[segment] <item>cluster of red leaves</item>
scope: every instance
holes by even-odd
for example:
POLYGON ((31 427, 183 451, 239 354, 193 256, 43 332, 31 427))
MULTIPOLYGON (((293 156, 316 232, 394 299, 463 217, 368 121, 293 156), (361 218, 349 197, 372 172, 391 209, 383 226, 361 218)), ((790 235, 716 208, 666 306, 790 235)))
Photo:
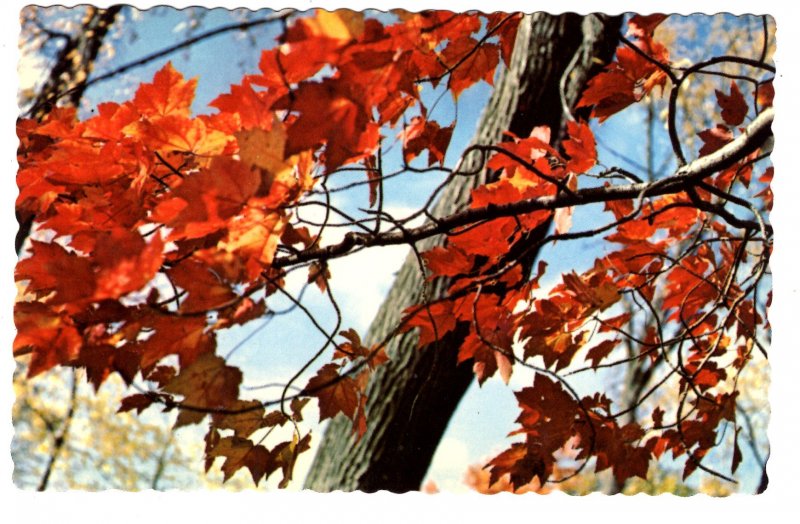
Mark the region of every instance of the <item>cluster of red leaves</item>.
MULTIPOLYGON (((713 202, 712 188, 729 191, 736 180, 748 187, 757 151, 710 177, 693 194, 681 193, 649 198, 642 207, 633 199, 606 202, 605 209, 616 221, 606 239, 613 248, 584 274, 569 273, 542 298, 530 299, 545 268, 541 263, 535 278, 525 283, 519 267, 520 246, 538 226, 555 221, 555 239, 570 229, 570 208, 496 219, 450 233, 447 244, 422 254, 432 279, 449 278, 451 299, 408 309, 405 329, 418 328, 420 348, 461 326, 469 331, 459 350, 459 361, 472 359, 480 383, 499 371, 507 383, 515 365, 539 362, 533 386, 516 393, 522 412, 518 419, 525 441, 516 443, 486 464, 490 474, 484 489, 529 489, 532 481, 539 487, 552 477, 559 452, 570 442, 578 460, 594 459, 597 472, 610 467, 617 481, 647 474, 648 464, 670 449, 675 457, 688 454, 683 477, 690 475, 717 441, 721 423, 735 421, 736 378, 749 358, 755 334, 764 320, 754 312, 753 298, 737 282, 737 271, 748 264, 745 243, 721 220, 705 212, 702 203, 713 202), (677 377, 675 398, 681 398, 672 423, 663 422, 664 411, 657 407, 650 429, 636 421, 619 427, 609 399, 602 396, 578 398, 566 384, 547 378, 584 358, 590 369, 599 370, 625 339, 639 347, 641 365, 666 369, 668 378, 677 377), (617 306, 625 295, 665 317, 657 329, 650 324, 641 338, 631 332, 632 314, 617 306), (705 234, 716 235, 714 246, 696 240, 705 234)), ((472 206, 482 207, 574 191, 581 175, 597 164, 595 142, 588 124, 570 122, 561 153, 550 146, 549 130, 537 127, 528 139, 513 138, 498 146, 486 166, 501 173, 499 180, 473 190, 472 206)), ((665 16, 632 17, 629 31, 637 40, 636 49, 624 44, 617 50, 617 59, 589 82, 579 106, 593 106, 593 116, 601 122, 666 83, 667 49, 653 39, 653 31, 665 16)), ((729 126, 741 125, 750 108, 735 82, 731 82, 730 93, 716 92, 721 117, 725 124, 697 134, 705 144, 699 154, 711 154, 735 138, 729 126)), ((754 109, 771 105, 771 84, 765 83, 754 94, 754 109)), ((758 195, 769 209, 771 198, 768 187, 758 195)), ((759 180, 767 183, 773 174, 771 168, 759 180)))
MULTIPOLYGON (((153 391, 126 397, 120 409, 141 411, 156 402, 179 410, 177 425, 197 423, 212 414, 206 449, 209 464, 221 456, 226 478, 246 466, 256 482, 281 469, 287 483, 296 455, 308 448, 309 435, 301 438, 296 428, 304 402, 294 399, 291 415, 282 410, 269 412, 258 402, 238 398, 242 373, 215 355, 217 331, 264 316, 267 298, 282 285, 283 272, 271 267, 279 246, 302 250, 317 243, 307 229, 292 226, 290 209, 313 187, 319 172, 328 173, 345 164, 371 160, 379 145, 381 126, 395 126, 407 109, 419 105, 421 113, 400 134, 408 162, 427 148, 432 162, 443 162, 453 128, 427 119, 420 97, 420 82, 447 82, 454 96, 481 79, 491 83, 501 55, 507 62, 520 15, 455 14, 447 12, 397 13, 398 23, 387 26, 360 13, 320 11, 291 25, 276 48, 262 52, 258 74, 248 76, 212 102, 218 113, 193 117, 191 110, 197 79, 187 80, 168 63, 126 103, 102 103, 93 117, 79 122, 73 109, 55 109, 41 122, 20 119, 16 130, 20 139, 17 212, 35 216, 37 233, 15 270, 22 294, 15 308, 15 356, 30 355, 29 375, 36 375, 58 365, 86 368, 89 380, 98 388, 111 373, 119 373, 129 385, 138 376, 152 384, 153 391), (295 439, 269 448, 250 439, 256 431, 289 423, 295 424, 295 439), (485 27, 489 33, 479 43, 477 34, 485 27)), ((356 433, 364 432, 364 386, 375 365, 385 358, 379 350, 366 350, 354 331, 346 331, 333 362, 323 366, 298 398, 317 397, 321 420, 341 412, 353 420, 356 433), (345 362, 370 360, 356 376, 347 374, 345 362)), ((311 265, 309 278, 324 290, 329 276, 324 263, 311 265)))
POLYGON ((586 397, 578 401, 557 382, 538 374, 532 387, 525 388, 516 394, 522 412, 517 420, 521 428, 511 434, 525 434, 524 443, 516 443, 489 462, 490 486, 507 474, 513 487, 525 486, 536 478, 540 486, 550 479, 556 466, 556 454, 570 443, 577 452, 576 458, 596 457, 596 471, 601 471, 611 467, 615 478, 620 482, 633 476, 645 478, 650 458, 650 450, 636 444, 645 432, 634 422, 620 428, 616 421, 609 417, 610 401, 602 396, 586 397))
MULTIPOLYGON (((424 346, 455 329, 459 323, 469 327, 468 334, 459 351, 459 362, 471 359, 478 379, 481 383, 499 371, 504 381, 508 382, 512 368, 514 336, 520 326, 516 308, 537 286, 547 264, 540 264, 537 277, 522 284, 526 278, 519 265, 519 255, 513 249, 540 227, 545 227, 553 219, 558 233, 565 233, 570 227, 571 209, 565 208, 555 212, 539 211, 510 218, 501 218, 452 232, 445 247, 436 247, 423 254, 431 279, 447 277, 453 280, 449 290, 452 299, 422 307, 417 306, 408 309, 404 329, 420 328, 419 347, 424 346)), ((515 138, 498 146, 487 162, 487 167, 504 173, 498 180, 472 190, 472 208, 506 204, 525 199, 556 195, 559 191, 576 189, 576 175, 592 168, 597 163, 594 136, 586 123, 569 122, 568 137, 563 143, 564 155, 550 146, 550 133, 547 128, 537 127, 527 139, 515 138)), ((559 317, 548 317, 557 324, 559 317)))
POLYGON ((668 77, 663 68, 669 63, 669 53, 665 45, 653 39, 653 34, 657 26, 667 18, 661 13, 647 16, 634 16, 629 22, 629 34, 637 39, 635 45, 618 47, 616 60, 607 66, 605 70, 591 79, 577 107, 592 107, 592 116, 602 122, 610 116, 639 101, 657 86, 665 87, 668 77))

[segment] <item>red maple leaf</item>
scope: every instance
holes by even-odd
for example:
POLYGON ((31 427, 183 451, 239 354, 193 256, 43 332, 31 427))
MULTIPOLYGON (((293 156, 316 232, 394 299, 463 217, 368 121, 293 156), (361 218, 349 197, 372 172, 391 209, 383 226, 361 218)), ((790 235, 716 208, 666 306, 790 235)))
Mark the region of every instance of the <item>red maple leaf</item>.
POLYGON ((566 170, 575 173, 584 173, 593 167, 597 162, 597 156, 596 145, 593 133, 588 124, 581 122, 567 121, 568 138, 563 143, 563 148, 569 159, 566 164, 566 170))
POLYGON ((320 421, 336 416, 340 412, 354 421, 359 405, 360 390, 355 380, 348 376, 343 376, 339 374, 340 365, 333 363, 329 363, 322 367, 315 376, 311 378, 303 390, 318 399, 320 414, 320 421))
POLYGON ((487 44, 479 45, 476 39, 469 37, 451 41, 442 53, 444 62, 449 65, 451 70, 448 82, 448 86, 455 99, 464 90, 470 87, 482 79, 492 86, 496 67, 499 62, 499 50, 496 44, 487 44))
POLYGON ((325 143, 325 167, 330 171, 347 163, 354 162, 372 155, 378 145, 379 133, 379 125, 372 120, 370 108, 366 107, 350 93, 350 86, 339 80, 327 80, 323 82, 304 82, 295 90, 292 99, 285 98, 277 103, 276 107, 298 112, 300 116, 289 126, 286 147, 286 156, 308 150, 312 150, 325 143))
POLYGON ((242 373, 237 367, 228 366, 223 358, 207 352, 197 358, 194 362, 183 369, 162 388, 165 392, 183 396, 183 404, 187 405, 187 409, 181 409, 175 424, 176 427, 199 422, 206 416, 204 409, 210 410, 228 408, 238 400, 239 388, 242 378, 242 373))
POLYGON ((421 116, 415 116, 399 135, 403 142, 403 159, 407 164, 416 157, 424 150, 428 149, 428 167, 437 162, 443 166, 446 152, 452 136, 454 124, 442 129, 437 122, 428 120, 421 116))
POLYGON ((669 16, 665 14, 656 13, 649 15, 634 15, 628 22, 628 34, 639 39, 648 38, 652 37, 655 29, 669 16))
POLYGON ((748 111, 748 106, 744 98, 735 81, 731 81, 730 88, 730 94, 727 95, 719 90, 715 90, 718 103, 722 110, 721 115, 726 124, 730 126, 736 126, 742 123, 748 111))
POLYGON ((185 80, 181 74, 176 71, 169 61, 163 68, 156 73, 152 83, 141 84, 136 93, 133 104, 142 115, 163 117, 168 116, 189 117, 197 83, 197 79, 185 80))

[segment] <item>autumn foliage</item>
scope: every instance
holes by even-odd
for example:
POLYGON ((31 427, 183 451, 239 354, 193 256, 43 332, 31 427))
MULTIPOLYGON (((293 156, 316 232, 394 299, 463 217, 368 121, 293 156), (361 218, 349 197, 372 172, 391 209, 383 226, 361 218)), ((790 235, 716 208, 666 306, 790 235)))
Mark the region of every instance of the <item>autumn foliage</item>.
MULTIPOLYGON (((217 111, 197 116, 190 110, 198 79, 186 79, 168 63, 127 102, 99 104, 94 115, 82 121, 71 108, 55 108, 41 121, 19 119, 18 214, 35 217, 35 231, 15 270, 21 292, 15 308, 15 356, 28 356, 31 377, 56 366, 81 367, 96 388, 114 373, 136 388, 122 403, 120 411, 142 411, 154 405, 177 412, 177 426, 207 422, 206 465, 221 457, 226 478, 246 467, 256 483, 280 470, 286 486, 298 455, 309 448, 311 436, 302 427, 309 399, 316 399, 321 421, 341 414, 352 420, 356 435, 367 430, 366 385, 372 372, 386 360, 385 341, 367 348, 353 328, 330 334, 325 349, 334 349, 308 382, 268 402, 242 398, 243 372, 216 353, 218 332, 271 314, 270 298, 288 295, 284 287, 288 273, 303 270, 323 294, 334 280, 326 261, 363 249, 446 235, 447 243, 419 255, 429 280, 449 278, 448 297, 409 308, 393 334, 414 330, 422 347, 460 326, 468 331, 459 349, 459 361, 470 361, 480 384, 497 374, 507 383, 516 368, 535 369, 534 382, 515 393, 520 410, 512 445, 487 463, 488 487, 501 482, 514 488, 553 480, 565 448, 577 462, 612 471, 617 481, 646 476, 649 464, 664 455, 686 456, 684 477, 699 469, 725 477, 703 462, 726 426, 737 424, 738 377, 756 351, 766 355, 770 329, 765 315, 772 230, 766 218, 772 202, 768 141, 774 68, 764 57, 719 57, 682 67, 653 33, 666 16, 632 17, 613 62, 590 81, 578 104, 591 117, 569 121, 559 148, 552 147, 554 130, 538 127, 530 135, 473 147, 463 154, 482 155, 494 180, 472 191, 470 208, 414 228, 398 222, 379 228, 384 173, 380 147, 396 140, 407 164, 422 156, 424 166, 443 168, 455 124, 429 118, 422 86, 446 86, 454 99, 477 82, 493 83, 496 69, 509 62, 520 14, 397 13, 377 18, 347 11, 320 11, 290 23, 277 46, 262 52, 259 69, 210 103, 217 111), (671 100, 666 120, 676 168, 672 174, 651 180, 601 161, 593 130, 599 123, 651 96, 671 100), (323 243, 322 230, 296 220, 305 199, 327 192, 326 181, 346 166, 361 168, 370 197, 359 206, 375 213, 336 244, 323 243), (578 394, 566 373, 590 373, 633 361, 657 371, 650 391, 673 400, 623 424, 632 407, 616 405, 611 393, 578 394), (748 78, 728 80, 716 93, 713 127, 696 131, 701 148, 689 154, 677 126, 676 102, 691 78, 728 61, 748 68, 748 78), (565 272, 553 287, 539 288, 548 265, 541 261, 529 276, 519 260, 542 245, 594 236, 603 240, 605 252, 586 272, 565 272), (573 228, 573 210, 592 203, 604 206, 590 231, 573 228), (291 425, 293 439, 274 443, 261 437, 273 427, 291 425), (620 357, 622 347, 633 348, 633 356, 620 357)), ((735 472, 742 455, 735 443, 730 470, 735 472)), ((471 175, 447 168, 450 179, 471 175)))

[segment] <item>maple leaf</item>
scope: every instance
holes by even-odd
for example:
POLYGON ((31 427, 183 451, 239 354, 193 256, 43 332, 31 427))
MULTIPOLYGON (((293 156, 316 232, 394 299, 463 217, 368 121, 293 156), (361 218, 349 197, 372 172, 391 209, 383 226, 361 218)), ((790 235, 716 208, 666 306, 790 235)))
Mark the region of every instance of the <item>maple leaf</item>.
POLYGON ((294 85, 313 76, 329 63, 333 55, 340 47, 340 42, 332 39, 315 40, 294 42, 271 49, 262 51, 259 63, 261 74, 248 76, 246 80, 254 85, 267 87, 265 104, 272 106, 276 100, 287 94, 294 85))
POLYGON ((639 447, 631 447, 629 446, 621 456, 615 458, 614 464, 612 468, 613 473, 618 483, 622 484, 628 479, 635 476, 646 480, 650 459, 650 454, 649 450, 639 447))
POLYGON ((226 157, 215 157, 208 168, 186 177, 179 186, 165 195, 156 206, 151 217, 153 221, 163 223, 173 229, 166 239, 198 238, 219 230, 225 226, 228 219, 241 212, 251 196, 255 194, 262 182, 260 174, 243 163, 226 157))
MULTIPOLYGON (((576 417, 580 410, 576 401, 564 390, 560 384, 539 373, 534 380, 533 387, 527 387, 515 393, 519 405, 522 410, 517 420, 532 441, 538 443, 543 453, 549 456, 548 460, 551 465, 554 460, 552 454, 562 447, 572 436, 576 417)), ((542 482, 547 479, 541 478, 542 482)))
POLYGON ((570 157, 566 164, 566 170, 575 173, 583 173, 594 167, 597 161, 597 154, 594 136, 588 124, 581 122, 567 121, 568 138, 562 144, 565 152, 570 157))
POLYGON ((155 367, 148 373, 142 372, 146 380, 157 383, 161 387, 162 387, 174 378, 177 373, 176 367, 161 365, 155 367))
MULTIPOLYGON (((163 358, 168 355, 179 355, 182 366, 187 366, 192 363, 202 354, 211 352, 215 346, 215 341, 212 333, 207 332, 206 319, 202 316, 195 316, 177 317, 169 315, 153 314, 143 320, 139 327, 154 331, 153 335, 145 340, 132 342, 132 346, 141 353, 141 370, 150 371, 163 358)), ((133 323, 127 329, 131 329, 137 324, 133 323)), ((128 339, 135 340, 135 336, 128 339)))
POLYGON ((628 22, 628 35, 630 35, 640 39, 652 37, 655 29, 669 16, 665 14, 656 13, 649 15, 634 15, 628 22))
POLYGON ((442 338, 447 333, 456 328, 456 318, 454 314, 453 305, 445 302, 439 302, 420 308, 416 307, 412 307, 406 310, 404 314, 412 316, 407 316, 403 323, 405 331, 416 327, 420 328, 419 334, 418 347, 422 348, 431 343, 442 338))
POLYGON ((183 315, 212 310, 232 302, 237 297, 229 284, 223 281, 217 273, 198 261, 191 259, 187 259, 168 269, 166 273, 172 281, 187 293, 180 305, 179 310, 183 315))
POLYGON ((314 241, 307 227, 296 227, 289 222, 284 229, 281 240, 284 244, 289 245, 301 244, 306 248, 312 245, 314 241))
POLYGON ((458 363, 473 359, 473 370, 480 386, 498 371, 504 383, 508 384, 513 371, 512 362, 506 354, 486 345, 486 341, 490 342, 496 347, 500 347, 507 350, 508 354, 511 354, 510 346, 512 341, 507 332, 499 332, 495 331, 489 334, 481 333, 481 338, 473 331, 467 336, 459 349, 458 358, 458 363))
POLYGON ((403 154, 404 162, 408 163, 416 157, 424 150, 428 149, 428 167, 437 162, 443 166, 446 152, 452 136, 454 124, 442 129, 437 122, 428 120, 421 116, 415 116, 399 135, 403 142, 403 154))
POLYGON ((112 372, 116 372, 122 377, 126 384, 130 385, 140 369, 140 355, 128 346, 116 347, 110 344, 117 337, 105 337, 106 327, 99 323, 91 329, 88 336, 73 364, 77 367, 83 367, 86 371, 86 378, 94 387, 96 392, 112 372))
POLYGON ((608 356, 615 347, 619 344, 620 340, 618 338, 613 340, 605 340, 593 347, 587 352, 586 359, 587 361, 591 361, 591 365, 596 368, 603 359, 608 356))
POLYGON ((767 82, 758 84, 754 92, 758 106, 763 109, 772 106, 774 97, 774 90, 773 83, 771 80, 767 82))
MULTIPOLYGON (((260 205, 260 199, 253 199, 236 219, 229 223, 227 236, 218 243, 219 248, 230 253, 236 253, 246 259, 250 259, 264 266, 271 264, 277 248, 284 225, 287 221, 286 217, 277 212, 270 210, 268 206, 260 205)), ((249 273, 259 273, 258 269, 249 273)))
POLYGON ((126 135, 138 138, 150 148, 164 152, 175 151, 189 152, 202 156, 219 155, 226 151, 233 138, 226 132, 210 126, 214 121, 200 117, 191 119, 181 116, 172 114, 154 119, 144 119, 138 120, 125 127, 123 131, 126 135))
POLYGON ((449 244, 473 255, 481 255, 496 259, 497 255, 507 251, 511 240, 519 233, 518 222, 512 218, 499 218, 482 224, 457 231, 449 236, 449 244))
POLYGON ((592 117, 598 118, 598 122, 602 122, 609 117, 639 100, 636 91, 636 82, 627 76, 624 71, 617 66, 612 65, 602 72, 590 79, 576 107, 580 108, 593 106, 592 117))
POLYGON ((503 475, 509 475, 511 484, 515 490, 531 482, 534 477, 538 478, 540 483, 544 483, 552 472, 553 462, 534 447, 523 443, 515 443, 509 448, 492 459, 487 466, 491 466, 489 482, 489 486, 495 485, 503 475))
POLYGON ((722 110, 721 115, 726 124, 730 126, 737 126, 743 122, 748 110, 748 106, 744 98, 735 81, 731 81, 729 96, 719 90, 715 90, 718 103, 722 110))
POLYGON ((480 186, 472 190, 471 197, 472 195, 471 203, 474 208, 485 207, 491 204, 505 204, 518 201, 522 196, 520 188, 512 179, 504 178, 494 182, 480 186))
POLYGON ((522 13, 515 13, 510 16, 506 13, 497 12, 488 14, 488 27, 497 27, 498 24, 503 23, 495 33, 499 38, 500 54, 506 67, 509 66, 513 50, 520 21, 522 17, 522 13))
MULTIPOLYGON (((629 47, 624 46, 617 48, 617 60, 609 65, 601 72, 589 80, 576 108, 593 106, 592 115, 602 122, 609 117, 641 99, 659 84, 663 88, 667 80, 666 73, 654 63, 629 47)), ((665 63, 669 58, 667 50, 662 44, 655 42, 648 36, 638 41, 638 46, 643 53, 658 62, 665 63)))
POLYGON ((141 84, 137 90, 133 103, 136 109, 144 115, 164 117, 168 116, 189 117, 196 87, 197 79, 185 80, 181 74, 174 69, 170 61, 156 73, 152 83, 141 84))
POLYGON ((590 307, 591 310, 603 311, 620 300, 620 296, 619 291, 615 284, 605 279, 603 273, 594 273, 590 269, 590 273, 580 276, 573 272, 563 274, 564 287, 574 296, 576 300, 590 307))
POLYGON ((51 206, 66 189, 66 185, 49 182, 46 177, 48 170, 43 166, 25 166, 21 161, 16 180, 19 191, 15 205, 19 213, 29 212, 33 216, 42 216, 46 214, 51 206))
POLYGON ((228 405, 228 409, 233 413, 212 413, 212 422, 214 427, 220 429, 229 429, 234 431, 234 435, 238 437, 245 438, 249 437, 256 431, 262 428, 285 423, 287 418, 279 412, 274 412, 281 415, 280 421, 276 424, 271 424, 272 420, 268 420, 265 416, 265 410, 260 401, 254 400, 238 400, 228 405))
POLYGON ((17 265, 14 278, 18 281, 27 281, 25 289, 29 293, 33 293, 41 297, 49 297, 45 300, 51 304, 62 304, 86 300, 92 297, 96 286, 95 276, 92 266, 92 262, 88 257, 80 256, 55 243, 46 243, 33 240, 31 244, 31 256, 20 261, 17 265))
POLYGON ((140 414, 157 400, 157 396, 146 393, 137 393, 123 398, 117 412, 120 413, 127 412, 135 409, 138 415, 140 414))
POLYGON ((194 409, 181 409, 174 427, 200 422, 206 415, 203 409, 211 410, 231 407, 238 400, 239 386, 242 379, 242 373, 238 368, 226 365, 225 360, 208 351, 200 356, 163 387, 164 392, 175 394, 183 396, 182 403, 194 409))
POLYGON ((499 50, 496 44, 486 43, 479 45, 476 39, 469 37, 451 41, 443 51, 442 56, 446 64, 453 68, 448 79, 448 87, 452 93, 453 97, 457 99, 460 93, 482 79, 493 86, 494 73, 499 61, 499 50))
POLYGON ((547 157, 554 159, 560 164, 565 164, 560 154, 549 144, 550 136, 550 129, 545 126, 540 126, 533 129, 529 138, 520 138, 512 137, 514 141, 501 143, 498 147, 509 154, 497 151, 492 155, 487 163, 487 167, 494 170, 503 169, 509 181, 529 198, 545 194, 545 188, 553 189, 539 174, 560 178, 563 174, 557 175, 551 167, 550 162, 547 157), (530 167, 522 164, 518 159, 533 165, 530 167), (538 188, 538 193, 530 190, 538 188))
POLYGON ((320 9, 315 12, 313 17, 300 19, 287 31, 285 39, 288 43, 306 40, 314 40, 331 39, 346 42, 359 37, 363 34, 365 25, 364 13, 345 9, 331 11, 320 9))
POLYGON ((315 376, 310 379, 304 390, 308 394, 317 398, 319 403, 320 421, 333 417, 340 412, 354 421, 359 403, 359 389, 356 383, 351 377, 339 375, 340 365, 333 363, 328 363, 321 368, 315 376))
POLYGON ((302 410, 305 406, 312 399, 306 398, 294 397, 290 403, 290 408, 292 412, 291 418, 296 422, 301 422, 303 419, 302 414, 302 410))
POLYGON ((244 297, 243 299, 234 301, 229 307, 219 310, 219 317, 214 328, 219 329, 231 326, 237 324, 243 325, 255 319, 262 318, 266 312, 267 308, 265 301, 262 299, 255 301, 248 297, 244 297))
POLYGON ((733 140, 733 135, 729 128, 720 124, 717 125, 717 126, 711 129, 705 130, 698 133, 698 137, 702 140, 704 144, 699 151, 700 155, 707 155, 716 151, 733 140))
POLYGON ((82 341, 82 337, 69 317, 53 310, 47 305, 37 302, 17 302, 14 307, 14 317, 17 333, 13 345, 13 351, 15 356, 32 353, 31 359, 28 365, 28 376, 33 377, 58 365, 65 365, 71 362, 78 356, 82 341))
POLYGON ((61 140, 56 148, 39 165, 47 170, 44 174, 48 183, 57 185, 80 184, 109 184, 121 178, 138 167, 130 159, 128 148, 116 142, 107 142, 99 147, 94 141, 86 139, 61 140))
POLYGON ((120 140, 124 135, 123 129, 140 117, 139 113, 132 103, 119 104, 111 102, 98 104, 97 109, 97 115, 85 122, 85 129, 83 133, 83 137, 111 140, 120 140))
POLYGON ((322 293, 326 292, 331 275, 327 264, 323 262, 322 264, 314 262, 309 267, 309 273, 307 281, 309 283, 315 283, 322 293))
POLYGON ((247 130, 258 128, 269 130, 274 120, 274 113, 270 110, 271 102, 263 92, 258 92, 253 89, 251 81, 246 78, 241 85, 232 85, 230 93, 220 95, 208 104, 224 112, 232 113, 238 116, 242 129, 247 130))
POLYGON ((682 480, 686 480, 698 467, 702 459, 705 455, 707 453, 707 449, 697 449, 691 453, 685 464, 682 476, 682 480))
POLYGON ((732 456, 731 469, 731 474, 735 473, 742 461, 743 456, 741 450, 739 446, 738 439, 741 428, 737 427, 735 431, 734 438, 734 448, 732 456))
POLYGON ((260 127, 239 132, 235 134, 239 148, 239 155, 242 161, 246 164, 258 167, 265 170, 274 176, 292 168, 292 164, 284 158, 287 136, 284 126, 273 113, 269 126, 265 129, 260 127))
POLYGON ((277 445, 271 450, 271 454, 276 457, 276 461, 281 469, 283 474, 283 478, 278 486, 281 490, 287 487, 292 478, 294 466, 298 455, 310 448, 310 433, 300 439, 295 431, 290 442, 284 442, 277 445))
MULTIPOLYGON (((553 222, 555 226, 555 230, 556 234, 563 234, 569 231, 572 225, 572 217, 574 210, 574 206, 570 206, 566 207, 561 207, 555 210, 553 214, 553 222)), ((574 191, 577 189, 577 177, 574 173, 570 173, 566 180, 566 186, 569 190, 574 191)))
POLYGON ((158 231, 153 234, 151 240, 148 244, 139 233, 117 228, 109 232, 98 232, 93 258, 96 285, 92 299, 96 300, 120 298, 130 292, 141 289, 154 278, 161 267, 164 257, 164 244, 158 231))
POLYGON ((268 477, 274 471, 278 469, 279 465, 268 449, 261 445, 256 445, 248 439, 236 436, 229 436, 220 439, 207 455, 207 462, 219 457, 225 457, 222 467, 224 476, 223 481, 227 481, 240 469, 245 467, 250 471, 253 481, 257 485, 262 478, 268 477))
POLYGON ((437 246, 429 250, 422 254, 426 267, 432 272, 434 276, 443 276, 454 277, 467 274, 473 269, 474 263, 474 257, 466 253, 465 251, 454 245, 450 245, 446 247, 437 246))
POLYGON ((289 127, 285 155, 291 155, 307 150, 312 150, 325 143, 325 166, 328 172, 347 163, 354 162, 372 155, 377 147, 379 138, 379 126, 372 120, 370 110, 349 94, 349 86, 336 79, 322 82, 304 82, 298 87, 291 102, 287 99, 277 104, 278 108, 287 108, 300 114, 289 127))

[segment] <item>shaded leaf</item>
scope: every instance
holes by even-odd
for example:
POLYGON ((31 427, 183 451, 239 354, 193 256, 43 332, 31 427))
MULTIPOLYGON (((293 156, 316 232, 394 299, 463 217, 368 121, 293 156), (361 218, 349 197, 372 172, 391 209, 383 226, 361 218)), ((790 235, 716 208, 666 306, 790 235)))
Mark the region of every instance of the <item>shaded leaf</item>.
POLYGON ((183 403, 193 409, 181 409, 180 413, 176 422, 176 427, 201 421, 207 414, 204 410, 212 411, 216 409, 229 408, 238 400, 239 386, 242 379, 242 373, 238 368, 226 365, 225 360, 211 353, 202 354, 190 365, 164 386, 163 390, 168 393, 183 395, 183 403))
POLYGON ((253 481, 257 485, 261 479, 267 477, 274 471, 278 469, 279 465, 269 451, 263 445, 254 445, 251 440, 235 436, 221 438, 207 455, 210 461, 217 457, 225 457, 222 467, 225 481, 229 480, 238 470, 245 467, 250 471, 253 481))
POLYGON ((715 90, 717 101, 722 110, 721 116, 727 125, 731 126, 737 126, 743 122, 748 110, 748 106, 744 98, 735 81, 731 81, 730 88, 730 94, 728 95, 719 90, 715 90))
POLYGON ((304 389, 308 394, 318 399, 320 412, 320 421, 333 417, 340 412, 352 420, 354 420, 358 406, 359 389, 356 383, 351 377, 339 375, 340 366, 332 362, 322 367, 314 377, 310 379, 304 389))

